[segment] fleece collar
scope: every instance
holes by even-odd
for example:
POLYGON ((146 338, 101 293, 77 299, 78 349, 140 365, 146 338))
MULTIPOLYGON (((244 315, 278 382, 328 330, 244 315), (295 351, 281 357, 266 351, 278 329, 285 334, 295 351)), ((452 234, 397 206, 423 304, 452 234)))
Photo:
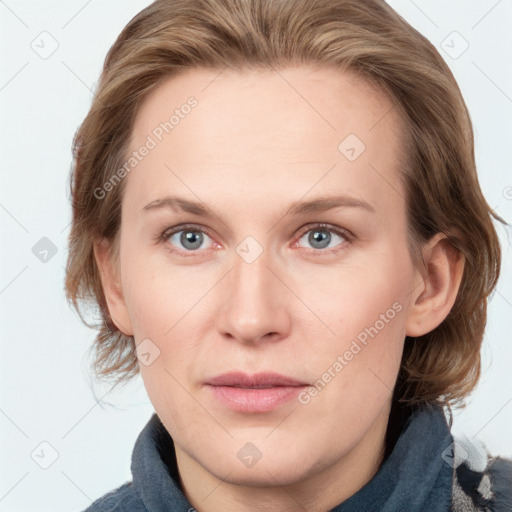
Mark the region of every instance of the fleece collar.
POLYGON ((409 418, 391 454, 382 465, 374 478, 350 498, 332 510, 332 512, 353 512, 368 511, 391 512, 450 512, 452 487, 453 465, 451 461, 451 448, 453 441, 442 408, 426 406, 415 411, 409 418))

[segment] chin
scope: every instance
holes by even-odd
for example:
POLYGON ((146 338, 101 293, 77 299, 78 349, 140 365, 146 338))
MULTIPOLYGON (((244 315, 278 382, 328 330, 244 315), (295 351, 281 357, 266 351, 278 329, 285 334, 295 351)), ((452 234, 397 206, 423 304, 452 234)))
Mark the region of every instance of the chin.
POLYGON ((208 448, 208 458, 204 457, 205 451, 193 458, 210 473, 221 480, 237 485, 252 487, 290 485, 296 484, 321 472, 335 462, 339 457, 339 453, 334 454, 328 447, 315 447, 305 439, 292 439, 288 435, 288 442, 266 440, 262 437, 254 440, 254 445, 250 441, 232 440, 226 445, 217 446, 208 448), (298 446, 304 446, 304 450, 297 449, 298 446))
POLYGON ((313 468, 309 468, 297 465, 295 460, 285 460, 263 461, 263 457, 258 463, 251 467, 245 467, 237 461, 227 466, 225 465, 221 468, 206 468, 218 478, 224 481, 235 485, 251 487, 271 487, 296 484, 308 477, 313 468))

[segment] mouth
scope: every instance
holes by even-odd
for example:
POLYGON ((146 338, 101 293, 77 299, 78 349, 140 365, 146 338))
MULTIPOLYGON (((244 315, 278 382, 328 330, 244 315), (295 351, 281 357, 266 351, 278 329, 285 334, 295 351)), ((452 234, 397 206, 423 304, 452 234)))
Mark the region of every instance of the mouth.
POLYGON ((295 398, 309 384, 283 375, 268 372, 251 375, 240 372, 231 372, 210 379, 204 384, 211 392, 214 398, 225 407, 238 412, 253 413, 269 412, 281 406, 295 398))

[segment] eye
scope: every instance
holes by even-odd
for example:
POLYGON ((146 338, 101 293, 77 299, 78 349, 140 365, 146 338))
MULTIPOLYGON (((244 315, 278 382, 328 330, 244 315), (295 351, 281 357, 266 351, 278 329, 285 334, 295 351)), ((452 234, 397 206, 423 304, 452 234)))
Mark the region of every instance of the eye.
POLYGON ((207 249, 211 247, 213 241, 202 227, 191 225, 181 225, 164 231, 158 239, 162 242, 167 242, 170 246, 170 251, 182 255, 189 256, 193 255, 197 251, 207 249))
POLYGON ((350 243, 352 240, 352 235, 346 230, 339 228, 335 228, 325 224, 320 224, 313 226, 308 226, 308 229, 304 231, 299 240, 293 247, 298 247, 305 243, 310 244, 313 253, 318 253, 322 254, 336 252, 340 250, 340 246, 345 246, 344 242, 350 243), (300 244, 302 240, 306 241, 300 244))

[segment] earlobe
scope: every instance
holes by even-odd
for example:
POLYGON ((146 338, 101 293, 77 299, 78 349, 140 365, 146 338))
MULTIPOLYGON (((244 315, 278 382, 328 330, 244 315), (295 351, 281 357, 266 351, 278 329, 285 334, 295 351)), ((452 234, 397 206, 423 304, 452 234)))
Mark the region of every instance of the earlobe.
POLYGON ((94 255, 100 276, 104 294, 109 312, 113 322, 119 330, 128 336, 133 336, 133 330, 124 298, 120 279, 119 270, 112 260, 109 250, 109 245, 107 241, 102 240, 93 242, 94 255))
MULTIPOLYGON (((437 233, 423 250, 423 257, 425 264, 424 273, 421 277, 423 284, 413 296, 409 311, 405 335, 415 337, 421 336, 435 329, 447 317, 455 302, 462 278, 465 261, 463 254, 452 245, 444 233, 437 233)), ((417 274, 421 274, 419 268, 417 274)))

